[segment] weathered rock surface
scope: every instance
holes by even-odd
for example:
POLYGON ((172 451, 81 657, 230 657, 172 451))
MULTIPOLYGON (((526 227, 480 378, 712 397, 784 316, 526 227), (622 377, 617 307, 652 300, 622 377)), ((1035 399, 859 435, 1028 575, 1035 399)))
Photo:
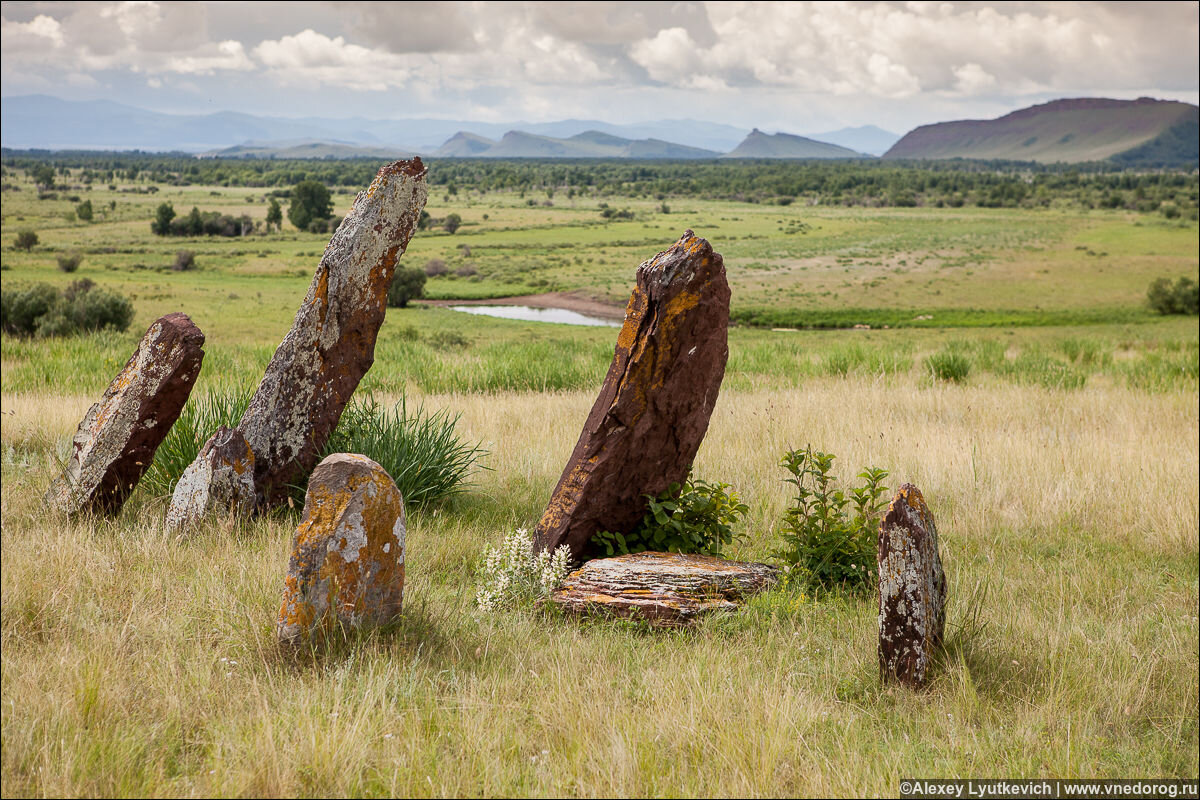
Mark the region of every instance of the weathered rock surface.
POLYGON ((778 569, 767 564, 731 561, 711 556, 653 552, 644 552, 610 558, 591 560, 569 575, 562 586, 551 594, 551 601, 570 611, 583 614, 605 614, 644 619, 658 625, 671 626, 686 625, 705 613, 737 610, 746 597, 769 587, 777 577, 778 569))
POLYGON ((624 325, 618 337, 614 359, 578 441, 535 532, 534 548, 552 551, 564 543, 578 559, 591 537, 600 530, 628 532, 639 523, 646 507, 645 495, 658 495, 674 483, 682 483, 704 437, 724 373, 728 353, 727 338, 730 293, 722 258, 688 229, 674 246, 638 267, 636 286, 628 303, 624 325))
POLYGON ((373 362, 376 338, 386 312, 386 295, 397 263, 410 241, 427 198, 426 169, 419 158, 385 165, 365 192, 360 193, 325 250, 305 300, 298 311, 292 327, 278 347, 238 427, 255 455, 255 481, 261 503, 268 506, 284 500, 287 485, 314 465, 356 387, 373 362))
POLYGON ((73 449, 62 475, 54 480, 43 498, 48 506, 72 515, 88 511, 109 514, 117 513, 151 463, 157 449, 181 413, 200 370, 203 357, 204 335, 185 313, 170 313, 153 322, 132 356, 106 390, 100 401, 89 408, 73 439, 73 449))
POLYGON ((240 431, 221 426, 201 449, 195 461, 185 470, 176 486, 166 515, 165 524, 168 531, 177 534, 190 533, 206 515, 222 511, 241 516, 252 514, 256 504, 254 477, 254 456, 240 431))
POLYGON ((277 624, 277 634, 281 642, 292 643, 339 624, 351 628, 385 624, 400 614, 403 594, 405 526, 404 502, 393 480, 381 466, 363 455, 338 453, 329 456, 316 467, 309 481, 303 518, 296 531, 277 624))
POLYGON ((947 587, 938 550, 938 541, 934 518, 921 493, 913 484, 902 485, 881 522, 878 539, 879 621, 878 657, 882 679, 915 688, 923 686, 928 679, 930 665, 943 640, 947 587))

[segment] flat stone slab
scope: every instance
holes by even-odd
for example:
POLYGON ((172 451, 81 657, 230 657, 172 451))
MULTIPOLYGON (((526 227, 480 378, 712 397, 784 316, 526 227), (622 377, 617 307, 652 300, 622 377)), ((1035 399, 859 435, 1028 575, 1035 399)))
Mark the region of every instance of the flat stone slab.
POLYGON ((719 611, 736 611, 749 596, 769 588, 778 576, 779 568, 761 563, 732 561, 712 556, 654 552, 644 552, 609 558, 592 560, 570 574, 562 586, 551 594, 550 600, 568 611, 583 614, 605 614, 646 620, 656 625, 677 626, 689 624, 703 614, 719 611))

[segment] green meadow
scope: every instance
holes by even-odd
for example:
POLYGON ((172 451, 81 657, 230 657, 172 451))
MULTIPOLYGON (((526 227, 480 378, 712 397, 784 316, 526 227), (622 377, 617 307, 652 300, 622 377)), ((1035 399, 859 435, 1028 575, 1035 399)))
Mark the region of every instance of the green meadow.
MULTIPOLYGON (((485 614, 474 603, 482 548, 539 519, 612 357, 616 329, 502 320, 420 303, 389 310, 361 394, 456 414, 459 434, 488 451, 466 494, 409 516, 405 615, 395 625, 290 659, 275 648, 273 629, 297 508, 245 523, 219 519, 183 543, 161 531, 166 498, 140 487, 117 519, 55 520, 39 504, 77 425, 158 315, 184 310, 206 334, 206 357, 196 392, 237 392, 253 386, 290 323, 329 237, 293 229, 235 237, 156 237, 149 226, 160 203, 265 220, 270 188, 120 181, 84 184, 76 169, 43 199, 27 173, 7 166, 0 233, 3 290, 88 278, 133 300, 131 327, 70 338, 0 337, 2 420, 2 788, 4 796, 545 795, 895 795, 901 777, 1194 777, 1199 751, 1198 499, 1200 335, 1195 316, 1160 317, 1145 302, 1152 280, 1199 276, 1197 221, 1178 216, 1059 203, 1037 208, 875 207, 533 190, 430 186, 431 227, 415 234, 402 264, 445 263, 424 287, 432 301, 556 294, 622 309, 639 265, 692 229, 723 255, 732 289, 730 355, 720 398, 694 469, 701 479, 728 482, 751 509, 730 556, 769 561, 789 497, 779 461, 785 450, 808 445, 837 454, 843 480, 872 465, 920 486, 937 518, 950 589, 948 646, 925 693, 881 686, 876 675, 874 600, 787 589, 763 595, 742 612, 675 633, 603 621, 577 622, 537 608, 485 614), (194 252, 195 269, 170 269, 180 250, 194 252), (57 256, 81 253, 78 271, 62 273, 57 256), (38 233, 31 251, 12 246, 20 230, 38 233), (437 223, 453 212, 463 223, 452 235, 437 223), (84 199, 96 210, 89 224, 73 214, 84 199)), ((358 186, 334 188, 335 215, 348 211, 358 186)))

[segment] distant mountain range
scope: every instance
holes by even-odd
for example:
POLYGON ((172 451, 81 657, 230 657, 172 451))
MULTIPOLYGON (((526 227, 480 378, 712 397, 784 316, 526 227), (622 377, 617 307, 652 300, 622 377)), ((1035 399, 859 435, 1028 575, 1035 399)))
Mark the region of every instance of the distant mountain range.
POLYGON ((1019 110, 993 120, 966 120, 921 126, 908 133, 884 154, 884 158, 937 159, 953 158, 1004 159, 1049 163, 1112 160, 1122 164, 1151 166, 1195 163, 1200 157, 1200 108, 1187 103, 1141 98, 1130 101, 1096 98, 1059 100, 1019 110))
POLYGON ((621 137, 595 130, 590 130, 565 138, 552 137, 514 130, 507 132, 498 142, 463 130, 457 133, 430 155, 437 157, 530 158, 646 158, 669 159, 714 158, 721 154, 716 151, 683 145, 652 138, 636 140, 621 137))
POLYGON ((1016 111, 994 120, 966 120, 921 126, 901 137, 871 125, 802 136, 781 132, 770 134, 714 122, 680 119, 618 125, 595 120, 565 120, 542 123, 487 123, 426 118, 393 120, 313 117, 291 119, 230 112, 207 114, 164 114, 106 101, 73 102, 42 95, 3 98, 0 144, 9 149, 89 149, 187 152, 220 157, 330 158, 396 158, 417 154, 435 157, 687 159, 734 158, 858 158, 882 154, 884 158, 929 159, 962 158, 1057 162, 1108 160, 1131 166, 1174 166, 1200 162, 1200 120, 1197 105, 1146 98, 1130 101, 1095 98, 1059 100, 1016 111))
MULTIPOLYGON (((391 120, 356 118, 282 118, 230 112, 207 114, 165 114, 108 101, 67 101, 41 94, 3 98, 2 146, 15 149, 95 149, 191 152, 212 156, 297 158, 394 157, 415 153, 447 157, 601 157, 624 158, 711 158, 735 150, 747 135, 746 129, 720 123, 683 119, 617 125, 597 120, 565 120, 542 123, 493 123, 425 118, 391 120)), ((900 137, 871 126, 833 131, 810 138, 876 155, 900 137)))
POLYGON ((735 149, 723 156, 727 158, 789 158, 793 159, 806 158, 861 158, 865 155, 845 147, 800 136, 783 133, 768 135, 755 128, 735 149))

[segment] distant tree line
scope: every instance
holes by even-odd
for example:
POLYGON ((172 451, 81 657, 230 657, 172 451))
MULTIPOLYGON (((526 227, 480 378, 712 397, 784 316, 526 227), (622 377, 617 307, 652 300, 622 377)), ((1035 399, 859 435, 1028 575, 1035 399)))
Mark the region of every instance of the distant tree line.
MULTIPOLYGON (((1024 162, 956 160, 921 161, 843 160, 735 160, 678 161, 446 159, 434 162, 428 176, 431 186, 446 196, 503 191, 542 193, 560 203, 580 197, 693 198, 787 205, 791 203, 878 207, 934 206, 1118 208, 1196 218, 1199 180, 1196 169, 1175 170, 1122 167, 1110 162, 1048 165, 1024 162)), ((245 186, 271 188, 278 199, 305 198, 299 209, 293 200, 287 216, 299 229, 328 228, 332 210, 311 186, 361 188, 372 180, 380 164, 374 159, 319 160, 201 159, 185 154, 4 151, 4 167, 39 171, 38 179, 60 180, 69 168, 72 180, 107 183, 136 181, 144 184, 245 186)))

